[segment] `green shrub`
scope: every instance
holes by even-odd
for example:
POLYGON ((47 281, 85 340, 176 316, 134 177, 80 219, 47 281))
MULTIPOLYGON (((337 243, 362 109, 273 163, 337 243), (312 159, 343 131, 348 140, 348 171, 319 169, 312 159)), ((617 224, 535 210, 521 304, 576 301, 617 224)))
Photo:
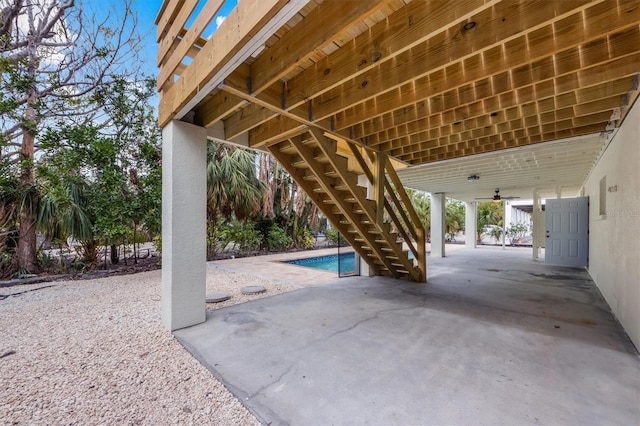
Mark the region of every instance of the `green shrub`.
POLYGON ((262 240, 262 237, 259 230, 256 230, 253 222, 246 221, 248 222, 236 222, 222 230, 220 233, 222 242, 224 247, 233 241, 242 251, 253 251, 258 249, 262 240))
POLYGON ((162 236, 159 234, 154 237, 152 242, 155 249, 158 254, 160 254, 162 250, 162 236))
POLYGON ((326 230, 325 233, 326 240, 331 244, 334 245, 343 245, 345 242, 344 238, 341 235, 338 231, 332 228, 326 230))
POLYGON ((291 245, 292 241, 291 239, 282 228, 275 224, 273 224, 268 231, 267 238, 267 247, 269 251, 276 251, 283 250, 287 248, 291 245))
POLYGON ((514 245, 520 241, 525 236, 528 229, 524 223, 511 223, 509 228, 507 230, 507 236, 509 237, 511 245, 514 245))
POLYGON ((305 227, 302 231, 298 231, 298 235, 297 237, 298 243, 298 247, 301 247, 305 249, 309 249, 312 248, 315 244, 315 239, 310 230, 306 228, 305 227))

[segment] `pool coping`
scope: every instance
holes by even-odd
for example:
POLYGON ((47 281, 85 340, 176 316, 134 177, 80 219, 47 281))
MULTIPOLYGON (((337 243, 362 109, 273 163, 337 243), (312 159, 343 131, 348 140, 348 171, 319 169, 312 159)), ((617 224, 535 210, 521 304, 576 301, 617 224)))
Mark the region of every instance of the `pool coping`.
MULTIPOLYGON (((324 284, 339 279, 338 273, 298 265, 283 263, 287 260, 292 260, 338 254, 338 247, 334 248, 317 249, 294 252, 277 253, 266 255, 212 261, 208 262, 209 267, 218 268, 231 272, 264 278, 298 287, 305 287, 324 284), (313 269, 313 274, 309 273, 313 269)), ((339 249, 344 252, 345 248, 339 249)))

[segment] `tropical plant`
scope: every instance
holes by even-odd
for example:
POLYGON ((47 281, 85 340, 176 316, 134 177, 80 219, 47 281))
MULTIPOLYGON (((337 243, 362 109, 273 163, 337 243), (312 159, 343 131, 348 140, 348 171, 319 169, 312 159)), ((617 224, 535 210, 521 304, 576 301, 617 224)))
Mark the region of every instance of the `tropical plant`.
POLYGON ((11 170, 11 166, 6 162, 0 159, 0 279, 9 276, 15 268, 15 259, 14 252, 17 244, 16 215, 18 204, 19 195, 18 190, 18 182, 11 170))
POLYGON ((207 178, 207 240, 209 245, 208 252, 214 255, 217 251, 220 238, 221 225, 235 218, 240 221, 244 221, 259 211, 265 185, 257 176, 255 153, 215 142, 209 142, 208 149, 207 178))
MULTIPOLYGON (((478 244, 481 243, 482 236, 489 225, 502 225, 502 202, 498 203, 489 201, 490 202, 480 202, 477 206, 477 220, 476 235, 478 244)), ((500 240, 500 235, 498 235, 497 240, 500 240)))
POLYGON ((132 12, 130 0, 125 0, 114 9, 115 16, 108 14, 100 21, 74 1, 19 0, 11 2, 3 2, 0 31, 0 155, 17 166, 19 198, 16 225, 19 231, 18 245, 16 249, 17 267, 25 271, 37 271, 36 226, 39 197, 35 169, 38 159, 36 153, 40 147, 39 135, 45 128, 64 123, 92 123, 98 110, 91 95, 101 88, 119 66, 126 62, 129 75, 136 74, 134 57, 140 41, 135 34, 135 17, 132 12))
POLYGON ((253 251, 258 250, 262 241, 262 236, 259 230, 256 229, 253 221, 234 221, 227 224, 220 232, 220 245, 224 248, 231 244, 233 245, 231 250, 235 250, 236 246, 239 246, 240 250, 247 251, 253 251))
POLYGON ((488 228, 488 232, 487 235, 494 239, 496 242, 500 242, 502 239, 503 232, 503 228, 498 226, 492 226, 488 228))
POLYGON ((506 234, 509 239, 512 246, 520 243, 520 242, 525 235, 529 228, 523 223, 511 223, 509 228, 506 229, 506 234))
POLYGON ((464 231, 465 227, 465 205, 460 201, 448 198, 446 201, 445 210, 445 232, 450 236, 451 240, 454 240, 456 235, 461 231, 464 231))
POLYGON ((259 174, 262 181, 268 183, 263 194, 261 211, 259 219, 273 220, 283 229, 291 239, 293 244, 297 247, 309 248, 311 243, 308 236, 319 229, 319 209, 291 177, 287 171, 269 154, 261 152, 259 162, 259 174))
POLYGON ((269 251, 279 251, 283 250, 287 248, 292 244, 292 240, 287 234, 281 227, 274 223, 268 231, 267 236, 266 244, 269 251))
POLYGON ((341 235, 336 229, 332 228, 325 230, 325 235, 327 242, 328 242, 332 245, 344 245, 345 241, 341 235))
POLYGON ((420 191, 415 190, 407 189, 407 193, 411 201, 415 211, 421 223, 425 230, 426 238, 429 239, 430 237, 431 213, 430 209, 431 205, 430 198, 427 193, 420 191))

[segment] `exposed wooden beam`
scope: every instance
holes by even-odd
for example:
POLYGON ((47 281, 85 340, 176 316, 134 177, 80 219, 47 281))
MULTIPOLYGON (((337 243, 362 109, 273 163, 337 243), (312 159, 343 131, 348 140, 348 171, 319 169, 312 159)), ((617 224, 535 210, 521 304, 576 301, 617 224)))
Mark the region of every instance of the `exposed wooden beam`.
POLYGON ((371 118, 440 94, 469 83, 506 72, 511 72, 517 86, 523 84, 521 80, 535 81, 549 76, 539 73, 534 74, 530 71, 534 69, 548 70, 544 67, 539 68, 537 61, 550 56, 559 62, 553 72, 562 73, 562 68, 577 58, 563 55, 563 51, 571 48, 578 50, 578 61, 589 56, 579 53, 585 50, 602 52, 602 48, 589 43, 607 36, 611 32, 620 32, 640 22, 640 10, 632 3, 621 6, 622 10, 608 4, 594 3, 554 2, 504 2, 482 14, 478 26, 461 37, 455 29, 450 29, 420 46, 398 57, 396 62, 384 64, 336 88, 313 100, 313 109, 316 117, 320 119, 335 114, 336 129, 346 128, 371 118), (594 15, 591 20, 616 21, 616 25, 598 28, 601 32, 595 31, 592 25, 585 25, 587 15, 594 15), (502 22, 502 16, 515 21, 509 24, 502 22), (401 63, 402 71, 397 68, 401 63))
POLYGON ((626 78, 616 85, 607 83, 604 87, 598 86, 604 91, 598 92, 602 97, 595 98, 583 103, 576 100, 576 94, 572 91, 566 100, 560 96, 513 106, 502 110, 498 110, 491 114, 484 114, 476 116, 470 114, 468 118, 454 121, 457 117, 453 116, 442 118, 436 126, 435 120, 430 121, 433 125, 426 128, 418 122, 411 126, 400 126, 386 132, 386 138, 372 138, 372 144, 380 149, 393 150, 402 147, 414 147, 414 150, 420 150, 423 142, 430 140, 455 136, 460 140, 468 140, 474 138, 474 133, 490 134, 517 130, 521 128, 536 126, 555 126, 556 130, 568 126, 579 126, 592 122, 600 122, 607 121, 613 109, 620 107, 627 93, 632 90, 633 78, 626 78))
POLYGON ((157 60, 158 65, 163 64, 157 80, 157 84, 158 88, 163 87, 166 82, 173 77, 176 69, 181 63, 191 48, 200 38, 206 28, 211 22, 223 4, 225 0, 209 0, 198 13, 196 18, 182 37, 181 37, 177 46, 167 58, 167 55, 172 45, 178 37, 178 32, 182 30, 193 9, 197 5, 197 1, 189 0, 189 7, 183 7, 180 11, 179 16, 180 20, 176 19, 167 35, 160 41, 157 60), (185 14, 184 22, 182 19, 185 14))
POLYGON ((228 138, 232 138, 244 133, 268 121, 274 117, 275 113, 269 109, 256 104, 249 104, 249 105, 241 109, 224 121, 225 128, 225 132, 228 138))
MULTIPOLYGON (((358 0, 329 0, 320 4, 307 15, 300 24, 289 31, 273 45, 263 50, 251 67, 242 67, 226 79, 230 81, 239 80, 246 84, 250 80, 251 92, 247 95, 254 95, 263 92, 295 67, 332 42, 341 33, 364 18, 382 8, 389 0, 362 1, 358 0)), ((236 126, 234 132, 243 133, 252 129, 256 124, 255 120, 248 119, 248 115, 232 118, 236 126)), ((275 91, 278 98, 285 96, 281 84, 270 88, 275 91)), ((205 109, 212 109, 213 98, 201 107, 205 109)), ((211 123, 201 123, 206 126, 211 123)), ((272 103, 276 102, 272 96, 272 103)))
POLYGON ((280 142, 284 140, 300 134, 306 131, 307 127, 305 124, 286 116, 278 115, 277 116, 257 127, 253 129, 249 132, 249 145, 252 147, 259 147, 263 145, 269 145, 275 142, 280 142))
POLYGON ((156 36, 156 41, 160 41, 168 31, 170 26, 173 22, 180 11, 184 7, 185 0, 164 0, 161 5, 158 15, 156 16, 155 23, 157 27, 156 36))
MULTIPOLYGON (((332 124, 339 128, 342 127, 344 128, 344 125, 336 124, 341 122, 341 120, 345 120, 344 114, 338 114, 333 122, 334 123, 327 123, 326 120, 318 120, 315 116, 316 110, 312 110, 314 115, 314 123, 327 130, 331 130, 331 126, 332 124)), ((430 90, 433 91, 433 87, 439 88, 443 86, 442 81, 437 82, 440 84, 436 84, 429 79, 425 79, 423 85, 424 83, 424 90, 421 90, 417 87, 409 93, 409 97, 413 96, 417 96, 416 93, 422 92, 422 94, 427 93, 428 95, 430 90)), ((530 77, 527 79, 522 79, 522 74, 520 70, 512 71, 513 67, 505 69, 501 74, 505 72, 510 72, 514 74, 510 78, 516 82, 524 84, 528 83, 533 84, 536 82, 534 81, 530 70, 529 72, 530 77)), ((294 109, 287 112, 291 114, 292 118, 304 119, 309 117, 304 117, 304 112, 300 109, 294 109)), ((447 88, 450 90, 460 86, 460 81, 465 81, 460 79, 460 74, 453 74, 449 80, 454 84, 453 88, 447 88), (456 83, 453 83, 454 79, 456 83)), ((337 130, 333 130, 334 133, 338 134, 343 137, 350 137, 351 140, 358 139, 357 137, 353 137, 353 133, 349 134, 345 132, 337 130)), ((371 114, 372 108, 363 107, 365 108, 359 108, 358 111, 359 115, 366 114, 371 114)), ((447 76, 444 72, 439 72, 435 75, 441 79, 443 78, 447 81, 447 76)), ((582 10, 569 16, 579 16, 583 13, 582 10)), ((402 96, 398 96, 397 92, 392 94, 395 95, 395 99, 402 99, 402 96)), ((266 101, 267 103, 272 105, 276 100, 272 99, 270 101, 266 101)), ((615 33, 612 37, 612 41, 616 41, 615 33)), ((532 58, 521 58, 519 59, 525 61, 532 58)), ((576 37, 573 37, 571 41, 576 42, 576 37)), ((627 37, 627 43, 629 40, 633 37, 627 37)), ((577 41, 585 41, 578 38, 577 41)), ((275 108, 274 111, 278 111, 278 108, 275 108)), ((593 31, 588 34, 593 35, 593 31)), ((563 57, 561 52, 559 57, 563 57)), ((590 50, 587 46, 586 51, 590 50)), ((252 102, 256 99, 251 99, 252 102)), ((560 45, 559 47, 565 47, 560 45)), ((578 49, 576 46, 574 49, 578 49)), ((523 55, 518 55, 520 57, 523 55)), ((372 109, 375 111, 375 108, 372 109)), ((556 58, 552 56, 552 58, 556 58)), ((260 96, 256 97, 259 98, 260 96)), ((548 63, 550 62, 546 61, 548 63)))
POLYGON ((492 7, 498 1, 478 0, 457 0, 454 8, 449 0, 438 0, 434 1, 413 1, 398 12, 393 14, 339 49, 319 61, 312 67, 300 73, 286 83, 286 105, 291 108, 299 106, 308 100, 319 95, 408 51, 442 30, 443 25, 454 26, 464 23, 472 16, 492 7))
POLYGON ((361 142, 351 139, 346 131, 335 132, 331 130, 331 122, 327 120, 314 121, 311 116, 305 116, 298 111, 296 113, 283 109, 274 103, 273 96, 266 92, 251 97, 247 92, 247 88, 240 85, 236 74, 235 79, 226 79, 221 89, 238 97, 245 98, 249 101, 265 108, 269 109, 275 113, 274 117, 249 132, 251 146, 255 147, 287 139, 295 132, 300 133, 304 128, 312 126, 323 130, 339 139, 342 139, 360 146, 361 142), (277 132, 281 127, 283 130, 283 135, 278 135, 277 132))
POLYGON ((314 9, 297 25, 285 34, 272 46, 262 53, 251 67, 252 92, 258 94, 275 82, 299 63, 311 57, 314 52, 321 50, 327 45, 331 43, 336 36, 381 8, 388 0, 325 0, 314 9))
MULTIPOLYGON (((299 106, 309 97, 317 95, 351 78, 351 73, 359 74, 408 50, 434 33, 440 30, 442 19, 456 23, 463 22, 473 14, 491 7, 498 0, 466 0, 456 5, 460 8, 453 9, 447 1, 427 2, 414 2, 409 5, 409 9, 402 14, 394 14, 391 21, 377 24, 371 32, 367 32, 323 60, 321 70, 317 65, 312 69, 306 70, 287 83, 286 88, 278 83, 274 90, 278 94, 277 98, 262 95, 257 97, 274 106, 285 108, 298 118, 308 114, 304 108, 299 106), (360 58, 363 52, 376 48, 371 54, 374 59, 360 58), (354 65, 350 67, 341 65, 342 61, 354 65), (335 64, 334 68, 328 68, 329 64, 335 64), (386 40, 381 46, 380 40, 386 40), (357 57, 357 64, 353 63, 357 57), (383 54, 378 50, 384 50, 383 54)), ((252 95, 260 94, 265 86, 255 82, 254 76, 233 75, 228 78, 227 84, 237 87, 237 81, 243 82, 250 78, 252 82, 252 95)), ((276 53, 271 50, 263 52, 251 69, 264 69, 264 66, 259 66, 261 58, 272 58, 276 53)), ((321 19, 326 23, 327 19, 314 14, 314 19, 321 19)), ((319 126, 328 129, 331 128, 324 123, 319 126)), ((342 133, 341 137, 348 137, 348 133, 342 133)), ((283 76, 283 71, 277 77, 283 76)), ((302 27, 304 32, 307 27, 302 27)))
MULTIPOLYGON (((513 87, 509 73, 503 74, 451 90, 438 97, 416 103, 410 107, 399 109, 359 124, 353 127, 354 139, 368 137, 370 145, 374 146, 390 139, 409 135, 419 131, 470 118, 498 114, 502 110, 522 104, 541 100, 568 93, 575 92, 577 102, 585 102, 589 99, 598 99, 601 92, 606 92, 607 96, 624 93, 629 90, 634 75, 640 71, 640 52, 607 61, 599 65, 606 73, 595 69, 590 74, 589 83, 594 85, 581 84, 580 68, 559 76, 544 80, 536 81, 521 87, 513 87)), ((584 69, 582 75, 589 74, 584 69)))
POLYGON ((303 6, 303 0, 262 0, 258 2, 250 1, 241 1, 231 12, 228 17, 212 36, 210 41, 204 46, 175 84, 162 93, 159 111, 159 124, 162 128, 172 118, 181 118, 204 98, 218 84, 251 54, 260 43, 274 32, 287 20, 303 6))
POLYGON ((541 134, 526 135, 526 130, 523 130, 524 135, 514 138, 513 135, 509 137, 509 144, 501 140, 499 135, 494 135, 486 137, 480 138, 467 146, 463 148, 455 149, 449 149, 445 146, 425 149, 412 154, 402 155, 399 158, 412 164, 422 164, 495 151, 538 143, 547 142, 560 139, 597 133, 601 132, 603 127, 607 123, 596 123, 584 127, 568 129, 560 131, 541 134))
POLYGON ((214 123, 221 120, 238 108, 244 103, 248 102, 242 98, 230 93, 222 91, 220 91, 213 95, 212 95, 210 100, 204 103, 203 107, 196 110, 194 119, 196 123, 205 127, 209 127, 214 123), (208 123, 205 125, 201 123, 208 123))

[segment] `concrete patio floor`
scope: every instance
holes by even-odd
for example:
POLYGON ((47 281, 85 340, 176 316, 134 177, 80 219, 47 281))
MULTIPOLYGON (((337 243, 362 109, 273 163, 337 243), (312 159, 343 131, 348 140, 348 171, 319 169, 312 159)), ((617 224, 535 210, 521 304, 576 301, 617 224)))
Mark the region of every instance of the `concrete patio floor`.
POLYGON ((530 260, 530 250, 476 250, 459 250, 445 259, 429 258, 429 284, 421 285, 392 279, 355 277, 342 279, 210 312, 206 323, 175 332, 176 337, 265 424, 322 425, 397 424, 595 424, 640 425, 640 357, 584 270, 549 266, 530 260))

